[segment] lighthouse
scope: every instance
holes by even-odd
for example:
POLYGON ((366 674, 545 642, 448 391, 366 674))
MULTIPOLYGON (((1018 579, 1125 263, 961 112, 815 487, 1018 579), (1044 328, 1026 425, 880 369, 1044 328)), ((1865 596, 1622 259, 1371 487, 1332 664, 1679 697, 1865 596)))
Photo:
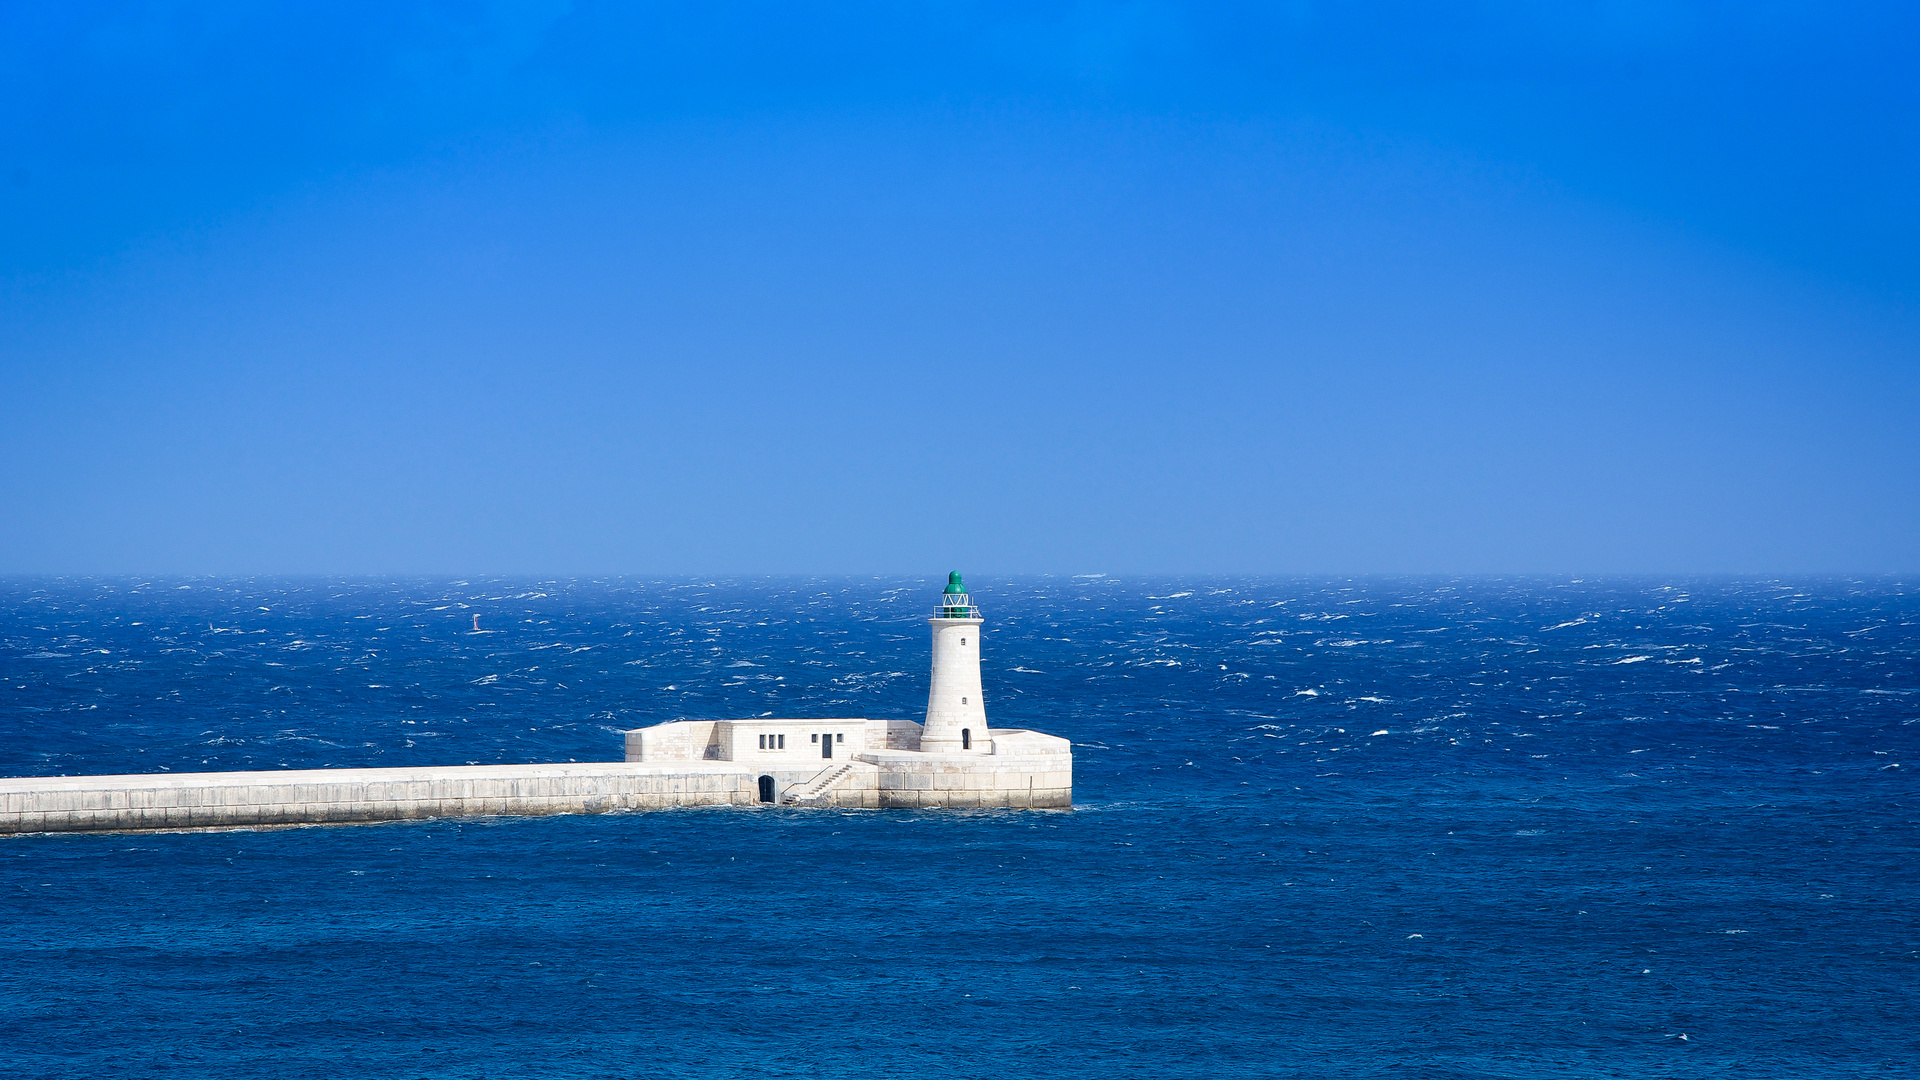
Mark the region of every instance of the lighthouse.
POLYGON ((990 753, 992 745, 984 709, 980 669, 981 619, 978 608, 972 604, 959 572, 952 572, 935 614, 928 620, 932 636, 932 671, 929 700, 919 748, 926 753, 990 753))

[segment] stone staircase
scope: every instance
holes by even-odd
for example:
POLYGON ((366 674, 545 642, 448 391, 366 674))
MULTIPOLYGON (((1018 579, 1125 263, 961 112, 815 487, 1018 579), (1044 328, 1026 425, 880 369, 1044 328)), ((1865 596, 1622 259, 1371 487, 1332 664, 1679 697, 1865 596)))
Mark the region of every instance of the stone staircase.
POLYGON ((853 767, 850 763, 825 769, 804 787, 796 793, 788 795, 783 802, 787 805, 817 805, 824 800, 831 790, 853 773, 853 767))

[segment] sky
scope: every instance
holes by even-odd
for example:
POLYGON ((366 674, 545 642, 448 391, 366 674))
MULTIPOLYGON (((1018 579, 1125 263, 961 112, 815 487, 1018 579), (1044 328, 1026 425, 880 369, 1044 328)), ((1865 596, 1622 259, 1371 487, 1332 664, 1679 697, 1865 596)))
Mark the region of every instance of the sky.
POLYGON ((1833 2, 871 3, 29 3, 0 3, 0 574, 851 574, 900 572, 1290 574, 1900 574, 1920 570, 1920 19, 1910 5, 1833 2))

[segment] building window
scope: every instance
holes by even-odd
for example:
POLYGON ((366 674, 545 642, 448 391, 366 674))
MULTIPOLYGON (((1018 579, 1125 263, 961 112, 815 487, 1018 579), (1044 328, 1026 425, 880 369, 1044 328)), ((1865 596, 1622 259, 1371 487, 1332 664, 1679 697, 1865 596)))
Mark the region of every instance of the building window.
POLYGON ((759 736, 759 749, 763 750, 767 749, 767 736, 763 734, 759 736))
POLYGON ((816 732, 815 734, 811 735, 810 741, 814 743, 819 743, 819 736, 816 732))
POLYGON ((964 705, 968 703, 968 698, 964 696, 962 698, 962 704, 964 705))
POLYGON ((963 729, 961 733, 963 750, 969 750, 971 745, 970 729, 963 729))
POLYGON ((784 749, 785 742, 784 744, 785 737, 783 733, 777 737, 777 749, 784 749))
POLYGON ((844 733, 836 734, 835 738, 837 742, 844 742, 844 733))
POLYGON ((967 643, 966 638, 962 637, 960 640, 960 644, 964 647, 967 643))

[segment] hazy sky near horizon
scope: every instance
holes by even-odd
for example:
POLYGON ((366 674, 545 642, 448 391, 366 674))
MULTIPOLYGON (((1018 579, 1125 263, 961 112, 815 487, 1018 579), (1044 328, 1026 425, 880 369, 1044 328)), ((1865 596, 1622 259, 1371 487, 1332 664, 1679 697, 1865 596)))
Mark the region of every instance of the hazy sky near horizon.
POLYGON ((384 3, 0 5, 0 573, 149 573, 1248 572, 1905 572, 1920 570, 1920 21, 1909 5, 1829 3, 748 4, 384 3))

